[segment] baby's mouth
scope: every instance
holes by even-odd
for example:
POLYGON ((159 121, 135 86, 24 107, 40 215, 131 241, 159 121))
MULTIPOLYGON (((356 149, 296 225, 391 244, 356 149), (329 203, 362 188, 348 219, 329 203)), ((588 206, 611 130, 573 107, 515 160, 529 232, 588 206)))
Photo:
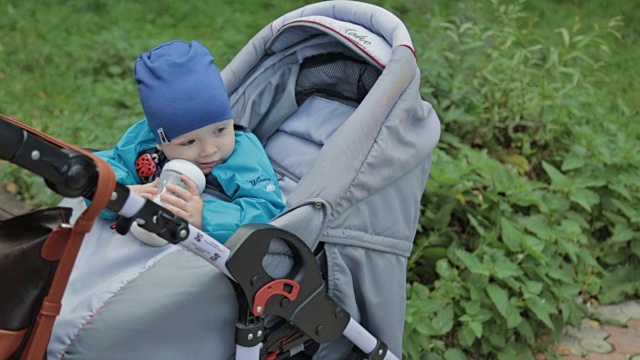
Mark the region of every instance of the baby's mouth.
POLYGON ((218 161, 214 161, 210 162, 199 162, 198 165, 201 169, 209 169, 215 167, 218 163, 218 161))

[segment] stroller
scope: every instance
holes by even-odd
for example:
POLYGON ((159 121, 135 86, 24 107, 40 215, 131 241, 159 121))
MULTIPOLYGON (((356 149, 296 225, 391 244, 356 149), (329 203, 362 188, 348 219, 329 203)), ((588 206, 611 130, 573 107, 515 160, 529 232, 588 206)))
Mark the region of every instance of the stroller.
MULTIPOLYGON (((167 358, 252 358, 279 359, 292 356, 337 359, 401 355, 406 291, 406 268, 420 213, 420 203, 431 165, 431 156, 440 135, 439 121, 431 106, 419 97, 420 74, 409 34, 400 20, 383 8, 354 1, 332 1, 308 5, 276 19, 255 35, 222 72, 237 123, 249 129, 262 141, 278 175, 288 209, 268 224, 241 227, 226 244, 228 250, 204 237, 210 249, 202 251, 203 235, 167 215, 147 228, 179 245, 151 248, 106 221, 97 220, 79 250, 48 347, 48 358, 167 358), (307 296, 308 302, 295 300, 308 282, 318 283, 307 296)), ((132 218, 151 219, 158 210, 150 201, 127 200, 135 195, 122 194, 106 206, 132 218)), ((59 205, 73 209, 71 223, 86 209, 84 199, 70 196, 59 205)))

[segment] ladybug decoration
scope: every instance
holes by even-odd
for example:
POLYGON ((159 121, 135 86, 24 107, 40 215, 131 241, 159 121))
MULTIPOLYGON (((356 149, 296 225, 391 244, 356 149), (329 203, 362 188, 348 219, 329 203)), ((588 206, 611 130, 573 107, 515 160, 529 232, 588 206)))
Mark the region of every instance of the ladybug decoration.
POLYGON ((135 168, 142 179, 147 179, 155 174, 158 170, 158 166, 154 158, 151 154, 147 153, 142 153, 138 158, 135 163, 135 168))

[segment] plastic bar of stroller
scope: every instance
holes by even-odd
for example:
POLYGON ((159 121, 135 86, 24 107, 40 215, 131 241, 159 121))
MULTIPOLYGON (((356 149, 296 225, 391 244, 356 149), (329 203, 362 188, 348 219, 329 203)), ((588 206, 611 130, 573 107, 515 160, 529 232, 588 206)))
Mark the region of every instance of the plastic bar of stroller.
MULTIPOLYGON (((360 349, 367 354, 373 353, 378 347, 379 343, 377 339, 373 336, 356 321, 352 318, 351 318, 343 334, 349 340, 360 349)), ((384 359, 387 360, 399 360, 394 354, 387 350, 384 359)), ((383 355, 382 351, 380 353, 372 355, 383 355)))
POLYGON ((245 359, 245 360, 260 359, 260 353, 261 345, 257 345, 252 347, 246 347, 238 345, 236 347, 236 355, 235 353, 236 358, 240 360, 245 359))

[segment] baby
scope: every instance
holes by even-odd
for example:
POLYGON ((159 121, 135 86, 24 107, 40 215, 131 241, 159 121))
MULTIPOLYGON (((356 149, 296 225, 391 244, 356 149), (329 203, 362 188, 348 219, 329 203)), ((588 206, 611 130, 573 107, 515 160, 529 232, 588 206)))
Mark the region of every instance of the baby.
MULTIPOLYGON (((196 40, 188 44, 180 41, 170 41, 140 55, 135 64, 135 75, 141 103, 146 117, 129 128, 113 149, 95 153, 111 165, 119 182, 128 185, 133 192, 150 199, 157 193, 157 179, 164 165, 171 159, 185 159, 197 165, 206 177, 205 195, 201 197, 199 188, 194 181, 185 176, 180 179, 187 185, 186 189, 176 185, 168 185, 167 190, 177 195, 161 195, 166 208, 219 241, 224 243, 239 226, 249 223, 266 223, 282 211, 284 206, 274 170, 260 142, 254 135, 235 126, 227 92, 213 58, 208 49, 196 40)), ((103 212, 102 218, 114 219, 116 214, 103 212)))

